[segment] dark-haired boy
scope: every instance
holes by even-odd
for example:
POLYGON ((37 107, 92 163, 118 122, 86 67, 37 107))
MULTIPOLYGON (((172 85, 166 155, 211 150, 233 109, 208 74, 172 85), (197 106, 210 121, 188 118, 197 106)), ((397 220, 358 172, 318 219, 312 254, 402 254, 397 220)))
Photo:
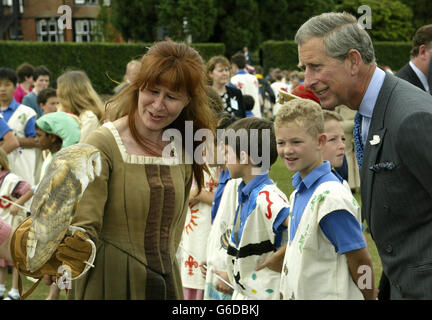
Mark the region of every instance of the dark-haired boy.
POLYGON ((243 95, 243 101, 246 112, 246 117, 254 117, 254 115, 252 111, 254 107, 255 102, 254 98, 250 95, 243 95))
POLYGON ((227 272, 228 279, 234 287, 232 299, 279 299, 279 293, 280 273, 273 271, 268 268, 256 271, 256 267, 270 256, 281 245, 282 233, 286 228, 289 211, 289 204, 285 195, 268 176, 268 171, 277 158, 277 151, 273 123, 267 120, 253 117, 238 120, 227 128, 227 137, 235 136, 235 142, 226 145, 226 163, 232 179, 241 178, 242 180, 238 188, 238 205, 233 215, 234 219, 231 223, 231 232, 227 251, 228 255, 227 272), (234 135, 229 132, 230 128, 235 131, 234 135), (262 157, 260 164, 258 157, 259 153, 262 157), (245 137, 248 143, 242 143, 245 137))
POLYGON ((42 90, 37 97, 37 102, 40 107, 43 111, 44 115, 57 111, 57 106, 59 103, 59 99, 57 98, 56 89, 52 88, 47 88, 43 90, 42 90))
POLYGON ((44 66, 39 66, 34 69, 33 73, 34 85, 34 89, 23 98, 22 104, 31 107, 37 114, 37 119, 43 115, 43 111, 39 105, 37 101, 37 97, 41 91, 47 88, 49 84, 51 72, 44 66))
POLYGON ((35 125, 36 119, 36 112, 31 108, 18 103, 14 98, 14 93, 16 89, 17 78, 14 70, 7 68, 0 68, 0 111, 4 119, 13 131, 19 143, 19 147, 12 151, 8 156, 11 171, 18 175, 30 184, 33 185, 35 181, 36 161, 36 152, 35 147, 38 147, 35 125))

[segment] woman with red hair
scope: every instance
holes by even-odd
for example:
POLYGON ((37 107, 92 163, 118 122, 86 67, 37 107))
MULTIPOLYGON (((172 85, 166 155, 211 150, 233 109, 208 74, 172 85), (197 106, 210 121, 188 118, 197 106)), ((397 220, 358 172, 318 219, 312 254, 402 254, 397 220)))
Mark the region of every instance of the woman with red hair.
MULTIPOLYGON (((180 275, 175 256, 183 230, 193 175, 196 181, 198 190, 202 189, 205 166, 196 162, 189 164, 172 157, 163 157, 163 151, 171 143, 162 137, 166 129, 177 129, 182 134, 182 145, 185 146, 185 121, 193 121, 193 134, 200 129, 213 129, 213 114, 207 103, 205 66, 197 51, 185 44, 164 40, 153 45, 144 56, 139 74, 124 90, 107 102, 106 121, 104 125, 90 134, 85 142, 100 149, 102 161, 102 173, 88 186, 78 206, 71 225, 83 227, 92 240, 96 243, 97 251, 94 267, 82 278, 73 282, 69 298, 78 299, 182 299, 183 295, 180 275)), ((200 143, 192 141, 194 152, 200 143)), ((174 148, 172 152, 182 151, 174 148)))

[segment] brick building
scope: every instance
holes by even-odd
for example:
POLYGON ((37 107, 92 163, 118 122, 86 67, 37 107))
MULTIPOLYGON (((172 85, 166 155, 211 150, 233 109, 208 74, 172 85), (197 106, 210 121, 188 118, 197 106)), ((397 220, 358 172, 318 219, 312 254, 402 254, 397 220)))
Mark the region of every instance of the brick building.
MULTIPOLYGON (((21 40, 27 41, 82 42, 100 41, 104 40, 103 35, 96 19, 101 9, 99 4, 99 0, 0 0, 0 39, 21 40)), ((103 0, 102 5, 110 7, 110 0, 103 0)), ((115 42, 122 42, 121 37, 117 32, 115 42)))

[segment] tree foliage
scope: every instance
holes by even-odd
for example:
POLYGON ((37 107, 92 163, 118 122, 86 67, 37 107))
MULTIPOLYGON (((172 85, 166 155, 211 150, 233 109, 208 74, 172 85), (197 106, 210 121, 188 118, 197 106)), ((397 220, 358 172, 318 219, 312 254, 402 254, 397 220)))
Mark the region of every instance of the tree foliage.
POLYGON ((199 1, 191 0, 164 0, 159 1, 158 14, 158 26, 167 26, 170 32, 170 37, 177 40, 186 40, 187 35, 190 34, 194 42, 203 42, 208 41, 213 32, 216 19, 217 10, 214 5, 214 0, 203 0, 199 1), (184 25, 185 21, 187 21, 187 26, 184 25))
POLYGON ((412 23, 413 14, 411 8, 410 8, 401 2, 396 0, 341 0, 336 7, 338 11, 346 11, 358 17, 362 15, 358 13, 358 8, 363 5, 368 5, 371 9, 371 14, 372 24, 371 28, 368 32, 373 40, 386 41, 410 41, 412 37, 414 29, 412 23))
POLYGON ((390 41, 410 41, 416 28, 426 23, 432 23, 432 0, 426 0, 268 0, 262 1, 254 0, 123 0, 112 0, 112 23, 126 40, 145 41, 151 42, 156 40, 157 28, 164 26, 168 28, 170 37, 176 40, 186 40, 189 33, 193 42, 216 42, 225 44, 227 56, 232 55, 246 45, 253 52, 258 49, 263 41, 270 40, 293 40, 296 32, 301 25, 311 17, 325 12, 336 11, 348 11, 358 18, 364 13, 358 13, 358 8, 362 5, 368 5, 372 11, 372 29, 368 30, 373 40, 390 41), (184 25, 185 18, 187 22, 187 30, 184 25))
POLYGON ((155 40, 157 21, 157 17, 156 6, 159 1, 153 0, 130 0, 126 1, 122 0, 111 0, 112 11, 111 22, 121 34, 126 41, 132 40, 139 41, 147 41, 151 42, 155 40))
POLYGON ((412 9, 413 15, 412 22, 413 26, 416 30, 422 26, 428 24, 432 24, 432 1, 428 0, 399 0, 404 4, 412 9))

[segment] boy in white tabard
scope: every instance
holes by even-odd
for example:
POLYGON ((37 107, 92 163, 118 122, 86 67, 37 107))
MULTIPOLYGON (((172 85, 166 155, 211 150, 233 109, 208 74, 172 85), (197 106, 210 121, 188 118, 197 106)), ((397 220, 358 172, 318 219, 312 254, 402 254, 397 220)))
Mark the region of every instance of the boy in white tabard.
POLYGON ((238 120, 227 128, 226 151, 226 163, 232 178, 241 178, 242 180, 238 188, 238 204, 231 221, 231 232, 228 245, 227 274, 220 273, 234 288, 232 300, 253 299, 279 299, 279 290, 280 274, 267 268, 259 271, 254 269, 274 253, 280 246, 284 231, 286 232, 287 219, 289 212, 289 204, 285 195, 268 176, 269 167, 277 160, 277 155, 273 124, 271 121, 253 117, 238 120))
POLYGON ((21 177, 31 185, 35 185, 35 175, 38 175, 38 169, 36 166, 36 149, 38 145, 36 138, 36 131, 35 127, 36 117, 36 112, 32 109, 16 102, 13 95, 15 91, 17 78, 14 70, 7 68, 0 68, 0 111, 4 119, 13 131, 18 140, 20 146, 14 150, 8 155, 11 171, 21 177))
MULTIPOLYGON (((218 281, 218 273, 227 271, 227 256, 228 240, 231 233, 230 225, 233 213, 237 206, 237 190, 242 179, 232 179, 228 170, 224 164, 218 166, 219 175, 217 187, 215 191, 211 211, 211 227, 207 245, 207 261, 201 265, 201 271, 205 280, 204 300, 231 300, 232 290, 229 286, 218 281)), ((226 112, 217 115, 217 130, 225 129, 231 124, 235 122, 238 118, 226 112)), ((218 146, 220 154, 224 154, 224 144, 222 141, 218 146)))
POLYGON ((321 107, 313 101, 301 99, 294 99, 285 104, 278 113, 275 119, 275 129, 279 155, 289 170, 296 172, 292 179, 295 190, 290 197, 291 209, 289 221, 289 241, 284 252, 283 247, 270 259, 282 261, 280 291, 282 299, 376 299, 376 293, 372 264, 361 229, 361 221, 359 205, 351 193, 332 172, 330 163, 323 160, 322 152, 327 139, 324 129, 324 119, 321 107))

